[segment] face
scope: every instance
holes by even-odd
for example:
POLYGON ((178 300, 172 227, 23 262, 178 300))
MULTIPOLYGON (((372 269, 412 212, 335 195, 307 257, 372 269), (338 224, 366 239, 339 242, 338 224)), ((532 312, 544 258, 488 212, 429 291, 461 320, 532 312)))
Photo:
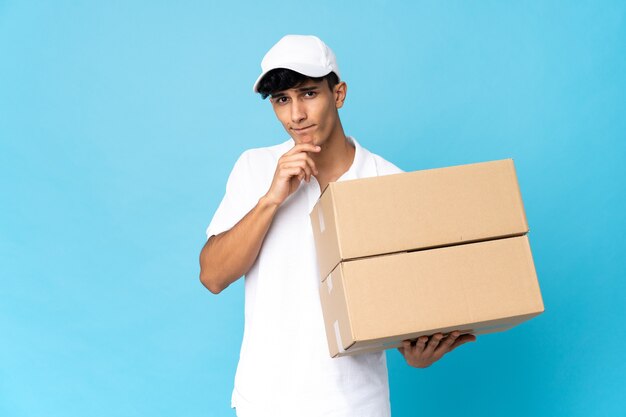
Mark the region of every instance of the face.
POLYGON ((276 93, 271 96, 270 101, 277 117, 287 132, 294 140, 296 144, 309 143, 320 146, 327 142, 332 135, 340 128, 338 112, 337 110, 342 107, 345 98, 346 84, 342 82, 337 85, 331 90, 326 80, 318 81, 310 80, 297 87, 276 93))

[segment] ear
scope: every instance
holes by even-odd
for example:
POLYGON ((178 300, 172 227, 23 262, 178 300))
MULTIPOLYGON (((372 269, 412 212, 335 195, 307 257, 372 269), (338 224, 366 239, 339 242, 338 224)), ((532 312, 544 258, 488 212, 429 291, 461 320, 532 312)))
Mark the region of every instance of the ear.
POLYGON ((336 108, 339 109, 342 107, 346 98, 347 90, 347 84, 344 82, 339 82, 334 88, 334 96, 336 108))

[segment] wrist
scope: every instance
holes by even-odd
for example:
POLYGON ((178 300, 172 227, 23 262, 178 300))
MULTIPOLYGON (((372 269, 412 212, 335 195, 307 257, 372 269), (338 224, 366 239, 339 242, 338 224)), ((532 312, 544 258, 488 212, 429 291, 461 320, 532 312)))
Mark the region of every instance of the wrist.
POLYGON ((276 201, 266 194, 259 199, 258 204, 261 208, 265 208, 275 210, 279 207, 281 203, 276 201))

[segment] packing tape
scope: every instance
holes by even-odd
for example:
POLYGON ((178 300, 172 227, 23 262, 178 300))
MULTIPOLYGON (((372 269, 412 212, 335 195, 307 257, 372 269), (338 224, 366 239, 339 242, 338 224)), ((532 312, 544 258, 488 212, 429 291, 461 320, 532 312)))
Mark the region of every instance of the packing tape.
POLYGON ((338 320, 335 320, 333 324, 334 328, 336 341, 339 354, 341 354, 345 352, 342 342, 341 338, 339 325, 338 320))
POLYGON ((324 233, 325 229, 325 225, 324 220, 323 211, 321 207, 319 207, 318 214, 320 230, 320 233, 324 233))

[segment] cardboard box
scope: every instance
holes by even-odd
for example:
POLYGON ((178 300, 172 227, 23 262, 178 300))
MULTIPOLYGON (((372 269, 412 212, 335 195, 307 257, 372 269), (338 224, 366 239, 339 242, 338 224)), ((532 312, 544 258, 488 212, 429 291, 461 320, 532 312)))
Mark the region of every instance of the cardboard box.
POLYGON ((386 176, 329 183, 310 215, 315 239, 321 280, 325 279, 332 270, 342 261, 384 254, 521 235, 528 231, 528 227, 513 162, 509 159, 497 161, 411 172, 386 176))
POLYGON ((478 334, 505 330, 541 313, 544 309, 527 236, 510 238, 353 260, 341 262, 320 286, 320 295, 330 352, 333 357, 386 349, 402 345, 400 341, 440 332, 445 333, 456 330, 478 334))

